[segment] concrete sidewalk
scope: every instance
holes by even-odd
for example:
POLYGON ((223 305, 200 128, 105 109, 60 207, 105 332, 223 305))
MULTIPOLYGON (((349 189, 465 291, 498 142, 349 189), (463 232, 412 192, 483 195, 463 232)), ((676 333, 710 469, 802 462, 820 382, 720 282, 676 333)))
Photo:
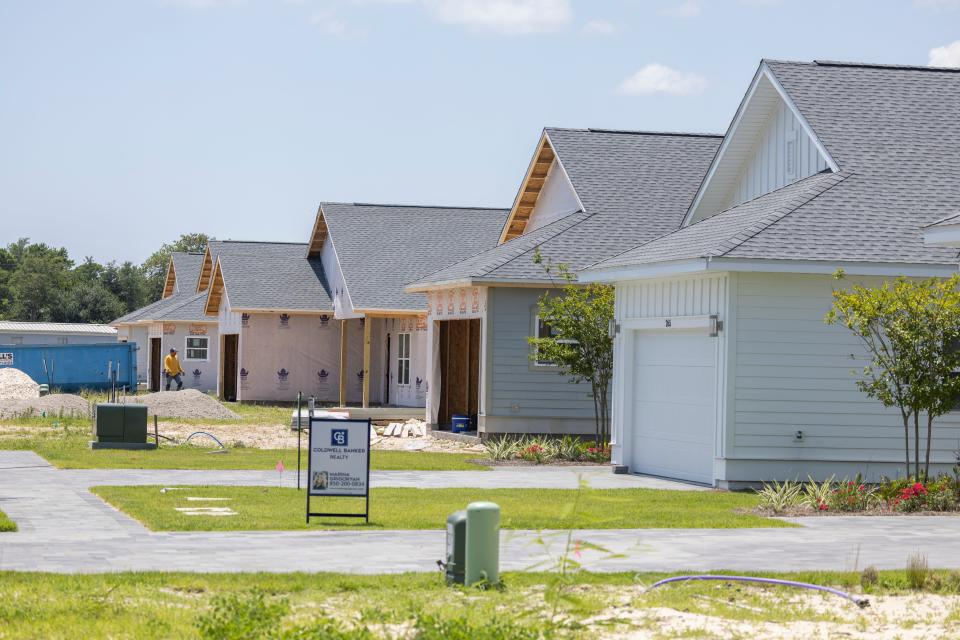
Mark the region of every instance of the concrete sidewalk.
MULTIPOLYGON (((115 474, 123 485, 135 476, 150 484, 176 484, 191 476, 166 476, 166 483, 154 475, 192 472, 88 472, 55 470, 30 452, 0 452, 0 508, 18 523, 19 532, 0 534, 0 570, 75 572, 105 572, 137 570, 218 572, 263 571, 326 571, 368 573, 435 570, 444 549, 444 531, 357 531, 166 533, 151 532, 90 494, 86 487, 103 482, 105 473, 115 474)), ((624 557, 614 559, 586 551, 580 561, 594 571, 823 570, 861 569, 871 564, 879 568, 903 568, 908 555, 917 550, 927 553, 932 567, 960 568, 960 516, 904 517, 831 517, 796 519, 805 526, 791 529, 697 529, 593 530, 576 532, 575 538, 601 545, 624 557)), ((545 532, 546 546, 537 543, 540 532, 504 531, 501 535, 504 570, 544 569, 563 551, 566 532, 545 532)), ((501 470, 474 474, 496 478, 501 470)))

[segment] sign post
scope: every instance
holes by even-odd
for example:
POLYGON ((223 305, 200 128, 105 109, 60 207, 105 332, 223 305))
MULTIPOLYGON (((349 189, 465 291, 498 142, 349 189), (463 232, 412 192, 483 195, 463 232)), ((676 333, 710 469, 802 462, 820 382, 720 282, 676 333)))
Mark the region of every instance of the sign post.
POLYGON ((311 417, 309 421, 309 444, 306 510, 306 522, 310 522, 310 517, 363 517, 369 523, 370 420, 351 420, 311 417), (310 497, 364 498, 365 508, 364 513, 332 513, 311 511, 310 497))

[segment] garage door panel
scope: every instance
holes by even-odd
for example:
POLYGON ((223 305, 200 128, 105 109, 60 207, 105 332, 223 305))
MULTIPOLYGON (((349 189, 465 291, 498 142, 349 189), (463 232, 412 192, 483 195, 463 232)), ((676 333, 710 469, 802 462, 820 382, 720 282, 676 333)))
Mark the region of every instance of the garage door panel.
POLYGON ((671 477, 712 484, 715 434, 716 339, 699 332, 666 332, 636 331, 635 337, 632 396, 629 401, 632 409, 632 433, 633 437, 631 467, 636 472, 671 477))
POLYGON ((689 388, 704 389, 714 381, 714 368, 708 367, 667 366, 659 367, 642 366, 635 369, 634 384, 634 400, 639 401, 660 401, 687 404, 712 404, 712 395, 691 396, 689 388))

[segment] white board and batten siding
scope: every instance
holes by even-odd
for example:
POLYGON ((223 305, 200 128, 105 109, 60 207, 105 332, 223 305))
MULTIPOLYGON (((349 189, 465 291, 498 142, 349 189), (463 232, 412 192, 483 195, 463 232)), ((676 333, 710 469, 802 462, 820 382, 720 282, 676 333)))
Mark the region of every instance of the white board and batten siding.
POLYGON ((576 212, 580 209, 580 205, 572 185, 556 159, 554 159, 551 165, 533 210, 524 229, 524 233, 529 233, 576 212))
POLYGON ((620 330, 615 341, 614 384, 612 415, 613 463, 627 466, 634 472, 670 475, 668 463, 661 469, 639 445, 639 434, 653 446, 658 445, 648 422, 660 420, 670 412, 670 402, 677 407, 691 406, 691 416, 698 424, 677 437, 695 442, 698 453, 709 468, 701 473, 688 474, 689 479, 711 484, 716 475, 717 459, 725 453, 724 429, 727 400, 725 391, 727 343, 726 331, 715 337, 708 336, 709 317, 715 315, 722 320, 728 313, 728 276, 724 274, 623 282, 617 283, 615 314, 620 330), (664 376, 655 391, 647 393, 636 385, 642 384, 649 391, 658 370, 664 376), (665 361, 662 346, 678 349, 676 361, 665 361), (638 419, 641 412, 645 413, 646 421, 638 419), (660 384, 669 377, 666 386, 660 384))
POLYGON ((726 208, 740 204, 827 169, 827 163, 792 111, 782 100, 778 100, 763 131, 758 137, 752 152, 752 156, 744 165, 740 175, 727 199, 726 208))
MULTIPOLYGON (((902 421, 896 409, 887 409, 858 390, 853 372, 867 363, 865 351, 852 333, 841 325, 829 326, 823 323, 835 288, 846 288, 855 282, 877 286, 883 278, 851 279, 840 283, 825 275, 742 273, 735 275, 735 305, 734 372, 731 383, 734 392, 732 446, 727 456, 725 476, 730 482, 814 477, 851 476, 859 472, 874 481, 882 474, 894 476, 903 469, 904 445, 902 421)), ((960 446, 960 413, 951 413, 935 422, 932 460, 942 464, 940 472, 955 461, 954 453, 960 446)))

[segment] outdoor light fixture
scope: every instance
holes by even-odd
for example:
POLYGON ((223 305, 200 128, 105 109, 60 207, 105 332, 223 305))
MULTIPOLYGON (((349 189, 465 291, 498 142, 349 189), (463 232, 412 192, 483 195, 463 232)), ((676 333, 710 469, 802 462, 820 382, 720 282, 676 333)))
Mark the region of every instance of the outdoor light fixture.
POLYGON ((613 340, 620 331, 620 327, 619 323, 617 323, 615 319, 610 319, 608 327, 608 336, 613 340))
POLYGON ((718 319, 718 315, 714 314, 709 316, 709 337, 717 337, 719 333, 723 328, 723 321, 718 319))

